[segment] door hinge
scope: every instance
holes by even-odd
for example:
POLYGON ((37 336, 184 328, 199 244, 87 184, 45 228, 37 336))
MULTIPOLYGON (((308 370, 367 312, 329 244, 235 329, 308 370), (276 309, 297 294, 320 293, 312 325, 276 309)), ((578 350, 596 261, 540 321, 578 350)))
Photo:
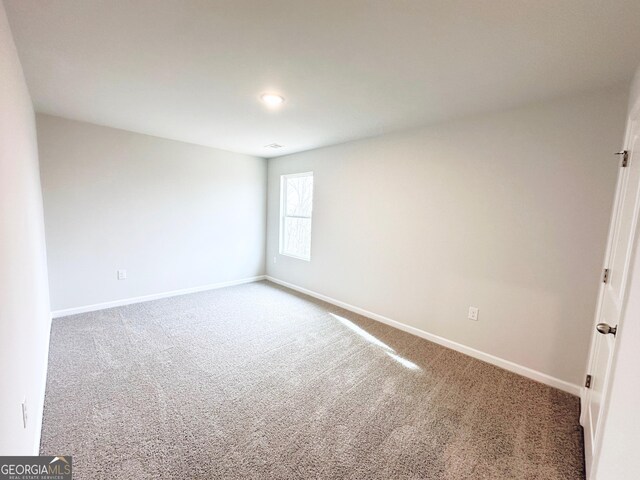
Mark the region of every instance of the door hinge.
POLYGON ((621 167, 627 167, 629 162, 628 159, 628 151, 626 150, 622 150, 624 151, 617 152, 616 155, 622 155, 622 158, 621 167))
POLYGON ((591 375, 586 375, 585 387, 588 388, 590 388, 591 387, 592 377, 591 375))
POLYGON ((605 270, 604 268, 602 280, 603 283, 607 283, 609 279, 609 274, 610 272, 608 268, 606 268, 605 270))

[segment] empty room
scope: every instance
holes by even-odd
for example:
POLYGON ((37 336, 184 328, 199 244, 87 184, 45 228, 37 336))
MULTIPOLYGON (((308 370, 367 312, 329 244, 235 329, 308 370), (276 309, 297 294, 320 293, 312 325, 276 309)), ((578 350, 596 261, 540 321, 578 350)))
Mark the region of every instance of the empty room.
POLYGON ((631 480, 640 478, 640 4, 636 0, 0 0, 0 480, 202 479, 631 480))

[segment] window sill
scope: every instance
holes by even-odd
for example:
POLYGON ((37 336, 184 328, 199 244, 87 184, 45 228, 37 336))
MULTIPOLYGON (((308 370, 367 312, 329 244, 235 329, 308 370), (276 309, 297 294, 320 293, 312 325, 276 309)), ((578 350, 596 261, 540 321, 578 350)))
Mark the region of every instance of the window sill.
POLYGON ((284 253, 280 252, 279 254, 283 256, 284 256, 308 262, 310 262, 310 257, 304 257, 291 254, 287 253, 284 253))

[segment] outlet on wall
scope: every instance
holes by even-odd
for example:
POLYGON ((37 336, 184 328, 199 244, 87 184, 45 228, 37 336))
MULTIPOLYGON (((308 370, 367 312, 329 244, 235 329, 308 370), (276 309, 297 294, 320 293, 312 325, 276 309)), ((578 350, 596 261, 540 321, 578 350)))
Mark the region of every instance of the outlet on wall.
POLYGON ((273 259, 273 263, 276 264, 277 262, 277 256, 274 256, 273 259))
POLYGON ((117 270, 117 279, 119 280, 123 280, 127 278, 127 271, 125 270, 117 270))
POLYGON ((27 401, 25 396, 22 403, 22 414, 23 424, 23 428, 27 429, 28 420, 28 416, 27 401))
POLYGON ((468 312, 468 319, 472 320, 477 321, 478 319, 479 308, 477 307, 470 306, 468 312))

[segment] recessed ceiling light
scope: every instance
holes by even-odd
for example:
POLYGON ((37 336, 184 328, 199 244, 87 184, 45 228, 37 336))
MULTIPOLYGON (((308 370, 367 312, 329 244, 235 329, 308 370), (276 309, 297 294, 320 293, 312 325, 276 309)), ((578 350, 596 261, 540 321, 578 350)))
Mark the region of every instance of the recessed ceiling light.
POLYGON ((283 145, 277 144, 278 143, 273 143, 271 144, 265 145, 265 148, 272 148, 274 149, 283 148, 283 145))
POLYGON ((277 106, 283 103, 285 98, 281 96, 276 94, 269 93, 265 93, 260 96, 261 100, 269 106, 277 106))

